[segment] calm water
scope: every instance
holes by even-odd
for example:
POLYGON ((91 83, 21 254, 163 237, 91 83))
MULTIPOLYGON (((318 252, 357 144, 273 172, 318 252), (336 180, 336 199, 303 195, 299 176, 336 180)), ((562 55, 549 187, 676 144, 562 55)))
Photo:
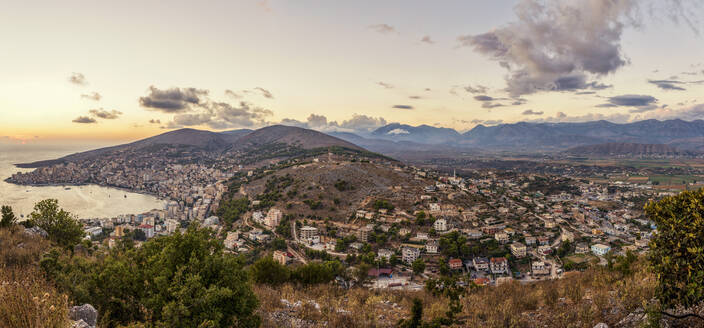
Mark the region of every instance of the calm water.
POLYGON ((77 186, 50 186, 40 187, 15 185, 3 181, 8 177, 17 172, 28 172, 34 170, 17 168, 12 164, 37 161, 56 158, 77 152, 97 148, 96 146, 69 146, 53 147, 32 145, 27 147, 18 145, 8 146, 0 145, 0 204, 12 206, 15 213, 18 217, 22 214, 26 216, 31 213, 35 203, 41 200, 49 198, 56 198, 62 208, 82 218, 91 218, 112 217, 122 214, 138 214, 155 208, 160 209, 164 208, 165 201, 152 196, 128 192, 117 189, 93 185, 77 186))

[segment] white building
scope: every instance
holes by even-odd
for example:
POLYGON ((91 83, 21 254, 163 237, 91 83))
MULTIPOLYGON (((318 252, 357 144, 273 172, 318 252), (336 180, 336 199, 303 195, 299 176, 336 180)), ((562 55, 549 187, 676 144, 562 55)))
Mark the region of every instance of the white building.
POLYGON ((591 246, 591 250, 593 254, 600 256, 604 256, 605 255, 611 250, 610 246, 609 246, 602 244, 595 244, 591 246))
POLYGON ((410 264, 417 259, 420 255, 420 249, 412 247, 403 247, 402 250, 402 259, 404 263, 410 264))
POLYGON ((437 219, 434 223, 434 229, 439 232, 443 232, 447 230, 447 222, 446 220, 441 218, 442 219, 437 219))
POLYGON ((268 212, 265 219, 264 218, 264 223, 267 227, 274 228, 278 226, 281 221, 283 214, 281 210, 275 208, 271 208, 268 212))

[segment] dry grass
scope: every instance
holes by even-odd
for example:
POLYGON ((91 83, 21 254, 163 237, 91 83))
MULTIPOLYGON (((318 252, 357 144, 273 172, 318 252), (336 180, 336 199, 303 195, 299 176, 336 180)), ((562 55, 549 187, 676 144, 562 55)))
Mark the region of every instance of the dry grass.
POLYGON ((0 327, 33 328, 60 328, 68 327, 68 309, 67 296, 59 294, 52 285, 47 282, 36 269, 27 268, 0 268, 0 327))
MULTIPOLYGON (((604 322, 612 326, 653 298, 656 280, 653 275, 642 264, 636 264, 635 273, 626 277, 616 272, 610 272, 601 268, 594 268, 582 273, 571 273, 559 280, 527 284, 515 282, 494 287, 480 288, 470 292, 462 298, 463 311, 458 315, 464 322, 464 327, 593 327, 596 323, 604 322)), ((424 320, 428 321, 443 316, 447 310, 447 300, 435 297, 425 292, 393 291, 372 291, 364 289, 344 290, 334 286, 321 286, 305 288, 287 285, 276 288, 256 285, 254 289, 261 302, 260 313, 264 321, 263 327, 286 327, 290 325, 290 318, 310 320, 310 327, 392 327, 401 319, 409 315, 413 297, 423 299, 424 320), (292 303, 300 301, 301 307, 288 307, 281 303, 282 298, 292 303), (320 310, 304 305, 311 301, 318 303, 320 310), (288 322, 280 322, 281 313, 285 313, 288 322)))
POLYGON ((67 297, 58 293, 52 284, 46 281, 38 268, 38 262, 42 253, 50 247, 49 242, 40 237, 35 237, 24 234, 20 226, 7 229, 0 229, 0 327, 27 328, 60 327, 68 327, 68 308, 67 297))

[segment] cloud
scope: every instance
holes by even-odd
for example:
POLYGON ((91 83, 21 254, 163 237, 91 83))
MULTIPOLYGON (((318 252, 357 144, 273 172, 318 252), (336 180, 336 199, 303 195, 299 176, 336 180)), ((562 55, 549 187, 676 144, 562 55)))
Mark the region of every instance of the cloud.
POLYGON ((101 108, 99 109, 93 109, 89 111, 90 114, 95 117, 103 119, 115 119, 119 118, 119 116, 123 114, 122 112, 115 110, 108 111, 101 108))
POLYGON ((591 88, 602 88, 607 86, 587 81, 589 77, 600 77, 615 72, 629 62, 621 50, 621 36, 625 27, 636 25, 637 4, 633 0, 615 1, 611 0, 571 1, 550 0, 546 1, 530 0, 521 0, 514 8, 518 20, 507 25, 482 34, 461 36, 457 39, 461 45, 469 47, 495 61, 508 70, 507 80, 507 91, 513 96, 534 93, 540 91, 570 91, 591 88))
POLYGON ((376 83, 386 89, 392 89, 395 87, 391 84, 387 83, 380 81, 376 83))
POLYGON ((367 27, 377 32, 383 34, 397 33, 394 27, 387 24, 374 24, 367 27))
POLYGON ((392 108, 397 109, 405 109, 410 110, 414 109, 414 107, 410 105, 395 105, 393 106, 392 107, 392 108))
POLYGON ((434 44, 436 42, 432 40, 430 36, 426 35, 427 36, 423 36, 420 41, 424 43, 430 44, 434 44))
POLYGON ((496 99, 490 96, 484 95, 478 95, 473 98, 478 101, 484 101, 482 102, 489 101, 493 101, 496 99))
MULTIPOLYGON (((482 108, 486 108, 489 109, 493 108, 507 106, 505 105, 500 103, 494 102, 496 101, 505 100, 509 100, 505 98, 497 98, 486 95, 478 95, 473 97, 476 100, 482 102, 482 108)), ((521 104, 525 101, 523 100, 518 100, 513 104, 521 104)))
POLYGON ((492 125, 496 125, 501 124, 505 121, 501 120, 487 120, 475 119, 470 122, 473 124, 492 125))
POLYGON ((222 129, 234 127, 248 127, 264 125, 268 123, 266 119, 274 113, 270 110, 259 107, 247 102, 243 101, 236 105, 232 105, 224 102, 208 102, 202 105, 198 110, 188 113, 178 114, 174 116, 172 121, 167 123, 166 128, 177 128, 189 126, 194 126, 205 125, 215 129, 222 129))
POLYGON ((321 131, 336 131, 362 133, 368 133, 382 126, 387 125, 387 121, 381 117, 377 118, 365 115, 355 114, 349 119, 345 120, 340 123, 336 121, 330 121, 323 115, 311 114, 305 121, 301 121, 294 119, 286 118, 281 120, 280 124, 305 128, 313 129, 321 131))
POLYGON ((656 85, 659 88, 665 90, 683 90, 681 91, 687 90, 684 88, 677 85, 679 84, 684 84, 684 82, 676 80, 648 80, 648 83, 656 85))
POLYGON ((95 101, 100 101, 102 97, 99 93, 95 92, 91 92, 87 94, 81 94, 81 98, 82 98, 95 101))
POLYGON ((151 124, 159 124, 161 123, 160 119, 150 119, 149 122, 151 124))
POLYGON ((96 119, 86 116, 80 116, 72 120, 72 122, 77 123, 87 124, 92 123, 97 123, 96 119))
POLYGON ((689 105, 678 108, 670 108, 666 106, 661 107, 640 115, 635 116, 638 120, 649 119, 653 119, 666 120, 670 119, 695 120, 699 120, 704 119, 704 103, 689 105))
POLYGON ((657 102, 657 99, 651 96, 647 95, 619 95, 621 96, 616 96, 608 98, 609 99, 609 103, 617 106, 630 107, 638 107, 651 105, 657 102))
POLYGON ((269 99, 273 99, 274 97, 270 91, 265 89, 261 87, 255 87, 254 90, 256 90, 260 92, 262 96, 269 99))
POLYGON ((487 92, 488 90, 489 89, 485 86, 479 85, 473 86, 469 85, 464 87, 465 91, 472 94, 482 94, 487 92))
POLYGON ((417 96, 413 95, 415 96, 409 96, 409 99, 413 99, 415 100, 422 99, 422 98, 421 96, 417 96))
POLYGON ((624 123, 628 122, 631 116, 630 114, 621 113, 617 113, 606 115, 599 113, 590 113, 582 115, 572 116, 567 115, 563 112, 558 112, 555 116, 551 117, 540 118, 535 120, 531 120, 527 122, 549 123, 570 122, 584 122, 593 121, 604 120, 617 123, 624 123))
POLYGON ((398 128, 396 129, 394 129, 387 132, 387 134, 392 135, 406 134, 410 134, 410 132, 404 129, 398 128))
POLYGON ((225 95, 231 97, 235 99, 241 99, 243 97, 242 95, 231 90, 227 89, 226 91, 225 89, 225 95))
POLYGON ((85 77, 82 73, 73 72, 68 78, 68 81, 73 84, 80 85, 86 85, 87 83, 87 81, 85 77))
POLYGON ((140 105, 144 107, 168 113, 180 113, 190 110, 193 105, 201 105, 202 98, 208 95, 208 91, 194 88, 173 88, 162 90, 150 85, 148 95, 144 97, 140 97, 139 100, 140 105))
POLYGON ((535 111, 531 109, 529 109, 522 112, 522 115, 541 115, 545 112, 541 111, 535 111))

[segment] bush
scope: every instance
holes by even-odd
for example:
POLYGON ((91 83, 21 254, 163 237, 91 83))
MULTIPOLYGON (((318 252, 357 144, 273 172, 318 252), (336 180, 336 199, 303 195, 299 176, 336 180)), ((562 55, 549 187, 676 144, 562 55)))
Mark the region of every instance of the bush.
POLYGON ((645 211, 649 218, 656 223, 657 227, 650 244, 650 261, 658 280, 657 295, 663 305, 668 306, 682 305, 688 308, 704 300, 704 247, 701 242, 704 238, 704 188, 697 191, 685 191, 676 196, 666 197, 657 202, 651 202, 646 205, 645 211))
POLYGON ((66 298, 58 293, 55 288, 44 279, 41 274, 32 268, 27 267, 19 269, 0 268, 0 279, 3 283, 0 287, 0 327, 35 327, 58 328, 68 327, 68 306, 66 298))
POLYGON ((290 276, 290 271, 287 267, 272 259, 272 257, 264 257, 255 262, 250 268, 251 276, 255 282, 275 286, 280 285, 288 281, 290 276))

